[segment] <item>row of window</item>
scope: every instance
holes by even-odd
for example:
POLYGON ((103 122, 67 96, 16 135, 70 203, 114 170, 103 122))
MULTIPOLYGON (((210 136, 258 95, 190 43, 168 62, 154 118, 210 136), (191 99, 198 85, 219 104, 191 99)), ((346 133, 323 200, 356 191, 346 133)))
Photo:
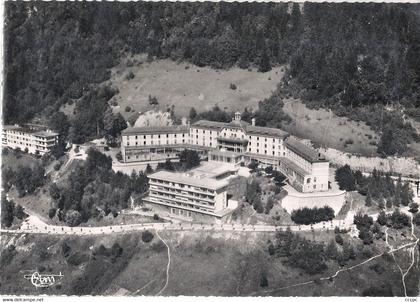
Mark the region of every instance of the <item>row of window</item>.
POLYGON ((151 179, 150 185, 151 184, 155 183, 156 184, 160 184, 168 186, 177 188, 178 187, 187 189, 191 189, 202 192, 207 193, 213 194, 215 191, 210 189, 202 188, 196 186, 192 186, 180 183, 176 183, 157 179, 151 179))
MULTIPOLYGON (((143 141, 143 145, 150 145, 154 145, 154 141, 151 141, 150 144, 149 144, 145 141, 143 141)), ((134 146, 138 146, 139 144, 139 143, 137 140, 134 144, 134 146)), ((161 141, 157 141, 157 145, 165 145, 165 144, 161 144, 161 141)), ((126 146, 130 146, 130 142, 128 141, 127 140, 126 146)), ((173 144, 177 144, 179 142, 176 140, 174 140, 173 144)), ((182 143, 184 144, 185 143, 185 139, 182 139, 182 143)), ((166 146, 168 143, 169 145, 169 141, 166 141, 166 146)))
MULTIPOLYGON (((149 138, 153 139, 155 135, 158 138, 165 138, 163 137, 169 138, 169 136, 170 134, 163 135, 159 134, 152 134, 150 135, 135 135, 134 138, 136 141, 139 137, 143 137, 143 139, 149 138), (150 137, 147 137, 148 136, 150 137)), ((132 136, 127 136, 128 139, 132 139, 134 137, 132 136)), ((185 133, 182 133, 182 136, 180 135, 179 137, 185 137, 185 133)), ((175 138, 177 138, 177 134, 173 134, 175 138)))

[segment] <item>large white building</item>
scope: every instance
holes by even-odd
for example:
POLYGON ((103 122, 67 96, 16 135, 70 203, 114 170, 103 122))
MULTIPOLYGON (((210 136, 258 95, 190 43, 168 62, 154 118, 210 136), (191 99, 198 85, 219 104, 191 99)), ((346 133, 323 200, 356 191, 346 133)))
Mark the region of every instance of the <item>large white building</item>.
POLYGON ((176 153, 185 148, 197 150, 208 156, 209 161, 217 161, 235 165, 246 164, 254 160, 265 166, 269 165, 285 174, 290 184, 300 192, 308 192, 325 191, 329 189, 329 162, 319 153, 314 149, 293 138, 286 132, 279 129, 255 126, 255 118, 251 124, 241 120, 241 114, 237 112, 232 122, 228 123, 201 120, 190 126, 154 127, 128 128, 122 132, 121 152, 124 162, 152 160, 154 154, 159 154, 165 157, 174 157, 176 153))
POLYGON ((51 150, 58 142, 58 134, 50 130, 45 127, 37 125, 27 125, 23 126, 15 125, 4 125, 2 131, 2 146, 9 147, 15 149, 19 148, 23 151, 27 149, 29 153, 42 155, 51 151, 51 150))
POLYGON ((142 200, 153 204, 162 208, 168 212, 170 216, 177 217, 189 220, 202 220, 207 217, 222 218, 227 214, 237 207, 237 201, 232 200, 227 192, 229 183, 228 178, 236 176, 238 169, 224 165, 207 163, 193 170, 183 173, 179 172, 159 171, 148 176, 149 178, 149 195, 142 200))

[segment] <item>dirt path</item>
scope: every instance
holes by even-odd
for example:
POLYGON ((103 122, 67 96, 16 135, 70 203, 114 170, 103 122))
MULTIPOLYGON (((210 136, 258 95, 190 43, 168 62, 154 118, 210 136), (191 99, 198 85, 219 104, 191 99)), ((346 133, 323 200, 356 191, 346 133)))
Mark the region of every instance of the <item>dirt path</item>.
POLYGON ((168 284, 169 280, 169 273, 171 261, 170 247, 169 246, 166 242, 159 234, 157 230, 155 230, 157 237, 166 245, 167 249, 168 257, 168 261, 166 271, 166 281, 164 287, 155 295, 161 295, 166 288, 168 284))

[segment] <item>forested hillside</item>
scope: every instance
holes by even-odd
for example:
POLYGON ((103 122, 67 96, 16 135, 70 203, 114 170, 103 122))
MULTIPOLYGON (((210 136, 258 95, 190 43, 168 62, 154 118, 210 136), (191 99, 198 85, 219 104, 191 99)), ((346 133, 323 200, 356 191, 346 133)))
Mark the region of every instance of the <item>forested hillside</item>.
MULTIPOLYGON (((333 107, 336 112, 372 121, 371 111, 382 112, 385 105, 394 104, 389 120, 395 120, 395 124, 374 123, 380 133, 396 126, 409 129, 403 133, 404 144, 415 136, 413 131, 404 125, 402 113, 419 118, 420 64, 420 6, 415 4, 318 4, 308 3, 304 5, 281 3, 206 3, 96 2, 92 3, 52 2, 7 2, 5 29, 5 84, 4 121, 8 123, 28 121, 36 116, 51 117, 62 104, 74 101, 96 89, 95 85, 109 78, 109 68, 115 65, 121 56, 131 53, 147 53, 151 57, 188 61, 199 66, 207 65, 216 68, 226 68, 236 65, 242 68, 256 66, 262 72, 269 70, 273 65, 289 63, 290 67, 281 89, 301 98, 312 105, 333 107), (379 110, 371 110, 375 104, 379 110)), ((103 116, 108 98, 103 96, 101 109, 91 117, 80 109, 73 120, 69 121, 70 133, 81 142, 86 134, 77 133, 78 129, 90 128, 93 135, 104 130, 103 116), (94 124, 85 128, 81 121, 94 124)))

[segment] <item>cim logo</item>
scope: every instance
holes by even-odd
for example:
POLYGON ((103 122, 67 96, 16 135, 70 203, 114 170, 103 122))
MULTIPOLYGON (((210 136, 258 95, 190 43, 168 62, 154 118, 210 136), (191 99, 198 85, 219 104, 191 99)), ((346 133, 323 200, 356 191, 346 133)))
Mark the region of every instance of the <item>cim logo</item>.
POLYGON ((24 279, 30 280, 33 285, 38 288, 45 288, 53 285, 57 283, 62 279, 64 275, 60 272, 58 275, 54 274, 49 274, 41 275, 36 271, 31 274, 24 275, 24 279))

